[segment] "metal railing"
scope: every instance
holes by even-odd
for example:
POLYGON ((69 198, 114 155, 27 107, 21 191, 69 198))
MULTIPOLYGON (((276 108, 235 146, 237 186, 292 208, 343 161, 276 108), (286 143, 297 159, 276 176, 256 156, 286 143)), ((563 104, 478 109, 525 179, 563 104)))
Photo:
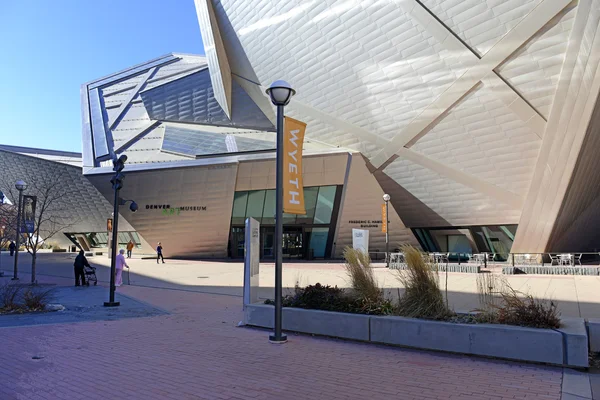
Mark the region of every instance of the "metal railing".
MULTIPOLYGON (((455 265, 468 264, 475 265, 485 268, 491 267, 496 265, 504 267, 509 266, 515 267, 538 266, 564 266, 573 267, 596 266, 600 266, 600 253, 594 252, 546 253, 510 253, 506 254, 494 253, 463 253, 447 252, 445 253, 423 253, 426 261, 435 264, 455 265)), ((405 263, 404 254, 400 252, 390 253, 390 268, 396 268, 405 263)))

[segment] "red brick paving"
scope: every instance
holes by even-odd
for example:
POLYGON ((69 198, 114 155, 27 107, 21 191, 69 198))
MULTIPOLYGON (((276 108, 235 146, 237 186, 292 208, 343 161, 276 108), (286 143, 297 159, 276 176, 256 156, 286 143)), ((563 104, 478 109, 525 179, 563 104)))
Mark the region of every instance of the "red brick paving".
POLYGON ((170 311, 170 315, 146 318, 0 329, 0 399, 52 400, 57 399, 247 399, 435 399, 560 399, 562 372, 557 368, 509 363, 451 355, 432 353, 306 336, 291 336, 287 345, 268 344, 268 332, 235 326, 242 319, 241 299, 236 297, 137 287, 122 287, 119 291, 170 311), (32 356, 42 356, 41 360, 33 360, 32 356))

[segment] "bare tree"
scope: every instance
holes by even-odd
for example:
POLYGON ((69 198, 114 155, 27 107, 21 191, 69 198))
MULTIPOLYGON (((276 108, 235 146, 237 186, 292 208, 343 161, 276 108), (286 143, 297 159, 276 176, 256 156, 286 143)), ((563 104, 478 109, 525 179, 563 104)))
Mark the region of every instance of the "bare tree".
POLYGON ((15 239, 16 233, 16 218, 17 220, 16 206, 8 203, 2 203, 0 206, 0 249, 7 248, 10 242, 15 239))
MULTIPOLYGON (((30 232, 22 228, 21 233, 24 238, 24 245, 32 258, 31 271, 31 284, 37 284, 36 272, 37 253, 44 243, 58 233, 78 222, 71 217, 67 207, 69 192, 67 184, 69 180, 68 174, 59 169, 50 169, 39 175, 28 174, 25 178, 27 185, 26 195, 36 196, 36 205, 33 214, 33 228, 30 232)), ((11 199, 18 199, 18 193, 14 187, 6 182, 2 182, 11 199)))

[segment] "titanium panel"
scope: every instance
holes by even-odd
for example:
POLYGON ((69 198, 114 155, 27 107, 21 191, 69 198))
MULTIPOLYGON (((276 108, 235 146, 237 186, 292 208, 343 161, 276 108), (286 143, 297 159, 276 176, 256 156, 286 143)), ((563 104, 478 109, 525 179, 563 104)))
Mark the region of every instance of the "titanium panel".
MULTIPOLYGON (((369 251, 374 252, 385 252, 385 235, 381 230, 381 206, 384 192, 373 175, 369 171, 363 158, 359 153, 353 153, 347 185, 341 212, 339 217, 340 221, 335 244, 335 256, 341 258, 344 248, 352 246, 352 228, 361 229, 361 225, 366 225, 363 229, 369 229, 369 251)), ((389 233, 390 251, 393 251, 402 244, 411 244, 416 247, 420 247, 411 230, 405 227, 395 210, 392 203, 389 209, 389 233)))
POLYGON ((600 237, 597 230, 600 225, 600 170, 600 157, 598 157, 598 149, 600 149, 600 101, 597 101, 591 121, 570 183, 563 201, 545 251, 558 252, 585 252, 592 251, 597 252, 600 248, 600 237))
MULTIPOLYGON (((62 191, 55 196, 55 201, 48 206, 46 216, 55 220, 60 220, 64 226, 61 232, 106 232, 106 219, 111 217, 112 206, 82 174, 81 168, 32 156, 23 155, 3 150, 0 150, 0 168, 3 172, 0 178, 0 190, 14 202, 18 194, 14 188, 14 181, 21 179, 28 183, 28 188, 23 194, 43 196, 44 188, 48 187, 48 182, 56 182, 60 187, 62 191)), ((133 230, 124 217, 119 226, 124 230, 133 230)))
POLYGON ((109 147, 109 131, 106 124, 104 105, 98 89, 93 89, 90 93, 90 103, 91 125, 94 148, 95 161, 104 161, 111 158, 111 149, 109 147))
POLYGON ((199 123, 213 125, 226 125, 266 130, 273 130, 274 128, 271 122, 237 82, 233 81, 233 103, 234 107, 231 120, 224 112, 217 101, 212 85, 209 71, 204 70, 149 90, 142 91, 141 96, 150 118, 156 120, 199 123))
POLYGON ((148 80, 148 79, 152 77, 156 71, 156 67, 149 69, 141 78, 140 81, 134 89, 130 92, 128 94, 121 104, 110 126, 110 129, 114 129, 117 124, 119 123, 121 118, 133 99, 137 96, 140 91, 144 86, 148 80))
POLYGON ((172 54, 169 54, 154 60, 141 64, 135 66, 101 79, 87 83, 90 90, 98 88, 104 85, 111 84, 123 79, 143 72, 153 67, 164 65, 171 62, 177 61, 179 58, 172 54))
POLYGON ((215 94, 215 98, 228 118, 232 118, 232 80, 231 71, 224 46, 221 37, 221 35, 212 4, 212 0, 195 0, 196 11, 200 25, 201 32, 201 36, 208 62, 210 73, 210 77, 215 94))
POLYGON ((242 135, 224 134, 207 131, 187 129, 178 126, 166 125, 163 143, 161 149, 165 151, 192 156, 200 156, 244 152, 275 150, 275 141, 267 141, 242 137, 242 135))
POLYGON ((81 102, 82 130, 82 159, 84 167, 95 167, 93 142, 92 131, 90 119, 89 96, 87 85, 82 85, 80 90, 81 102))

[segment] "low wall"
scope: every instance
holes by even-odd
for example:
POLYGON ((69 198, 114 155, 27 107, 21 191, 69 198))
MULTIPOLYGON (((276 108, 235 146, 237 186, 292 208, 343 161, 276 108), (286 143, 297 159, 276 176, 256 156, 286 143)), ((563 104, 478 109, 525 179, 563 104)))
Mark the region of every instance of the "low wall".
MULTIPOLYGON (((463 324, 390 316, 375 316, 289 308, 283 308, 282 326, 284 330, 407 347, 522 361, 577 367, 588 367, 588 344, 584 319, 568 318, 563 320, 564 327, 556 330, 527 328, 515 326, 484 324, 463 324)), ((265 328, 273 328, 274 311, 273 306, 260 304, 245 305, 245 324, 265 328)), ((598 326, 600 330, 600 320, 598 326)))
POLYGON ((595 353, 600 353, 600 319, 589 319, 587 322, 590 350, 595 353))
POLYGON ((537 266, 509 266, 503 267, 502 272, 504 274, 512 275, 521 273, 526 274, 559 275, 589 275, 596 276, 600 275, 600 267, 574 266, 543 266, 539 265, 537 266))
MULTIPOLYGON (((478 265, 465 263, 463 264, 445 264, 439 263, 436 269, 440 272, 446 272, 446 268, 449 272, 468 273, 480 273, 481 267, 478 265)), ((405 270, 407 269, 406 263, 390 263, 390 269, 405 270)))

